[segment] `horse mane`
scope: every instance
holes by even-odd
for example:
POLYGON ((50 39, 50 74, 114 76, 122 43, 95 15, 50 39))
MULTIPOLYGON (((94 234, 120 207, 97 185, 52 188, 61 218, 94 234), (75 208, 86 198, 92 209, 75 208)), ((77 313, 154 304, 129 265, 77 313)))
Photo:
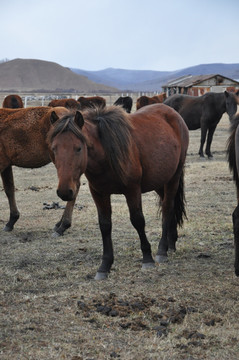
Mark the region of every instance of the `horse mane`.
POLYGON ((82 142, 86 143, 86 139, 85 137, 79 128, 76 124, 74 120, 75 116, 75 114, 69 114, 71 115, 66 115, 64 116, 55 123, 53 129, 49 131, 47 138, 47 142, 50 143, 52 142, 53 138, 57 135, 67 131, 70 131, 74 133, 82 142))
POLYGON ((132 156, 131 153, 132 149, 131 144, 132 140, 131 131, 133 128, 127 113, 121 107, 113 105, 105 108, 99 107, 88 109, 83 112, 83 118, 97 125, 99 139, 104 150, 108 162, 111 168, 114 172, 121 180, 124 184, 127 176, 127 165, 129 160, 132 156))
POLYGON ((237 113, 237 114, 233 116, 231 120, 230 131, 230 135, 227 142, 227 157, 230 171, 233 173, 233 180, 235 181, 237 189, 239 189, 239 178, 236 164, 236 160, 235 141, 235 135, 239 122, 239 113, 237 113))

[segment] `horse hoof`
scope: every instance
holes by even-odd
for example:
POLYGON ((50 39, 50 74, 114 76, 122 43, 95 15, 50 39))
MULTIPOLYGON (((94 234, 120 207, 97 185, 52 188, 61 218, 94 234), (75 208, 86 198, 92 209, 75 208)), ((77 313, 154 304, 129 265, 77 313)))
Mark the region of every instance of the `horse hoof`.
POLYGON ((14 229, 13 228, 8 226, 9 225, 4 225, 6 226, 2 229, 6 232, 10 232, 14 229))
POLYGON ((106 272, 97 272, 94 279, 97 280, 103 280, 108 278, 108 273, 106 272))
POLYGON ((62 236, 61 234, 56 231, 55 230, 52 234, 52 237, 55 238, 62 236))
POLYGON ((154 263, 151 262, 149 263, 143 263, 142 266, 142 270, 145 269, 154 268, 155 267, 155 263, 153 262, 154 263))
POLYGON ((155 257, 156 262, 160 263, 164 263, 168 262, 168 257, 164 255, 156 255, 156 259, 155 257))
POLYGON ((174 248, 169 248, 168 250, 168 254, 172 254, 176 252, 176 249, 174 248))

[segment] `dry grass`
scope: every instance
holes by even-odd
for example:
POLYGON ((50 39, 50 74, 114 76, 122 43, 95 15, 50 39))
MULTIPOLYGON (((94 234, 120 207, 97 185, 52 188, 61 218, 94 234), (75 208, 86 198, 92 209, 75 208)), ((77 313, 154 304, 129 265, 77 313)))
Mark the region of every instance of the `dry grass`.
MULTIPOLYGON (((1 232, 0 299, 0 356, 1 360, 26 359, 77 359, 127 359, 147 360, 165 359, 169 360, 194 359, 238 359, 239 349, 239 303, 239 281, 234 274, 234 253, 231 215, 236 203, 236 194, 225 156, 225 146, 228 135, 228 121, 226 116, 217 127, 212 146, 214 160, 199 161, 198 154, 200 131, 190 132, 190 140, 185 177, 188 220, 180 230, 176 253, 171 255, 169 263, 157 266, 153 269, 142 271, 139 240, 129 221, 128 212, 123 196, 113 196, 113 237, 115 252, 115 263, 108 280, 98 282, 93 279, 100 261, 102 246, 95 207, 89 194, 87 182, 84 178, 77 202, 78 207, 74 210, 72 226, 62 238, 52 238, 51 231, 63 210, 43 210, 43 203, 60 202, 55 193, 57 182, 56 172, 51 164, 41 169, 30 170, 14 168, 17 200, 21 215, 12 233, 1 232), (33 185, 38 191, 30 190, 33 185)), ((161 230, 160 220, 157 209, 157 199, 153 192, 143 196, 143 203, 147 233, 155 255, 161 230)), ((0 219, 2 228, 8 218, 9 209, 5 195, 1 190, 0 219)))

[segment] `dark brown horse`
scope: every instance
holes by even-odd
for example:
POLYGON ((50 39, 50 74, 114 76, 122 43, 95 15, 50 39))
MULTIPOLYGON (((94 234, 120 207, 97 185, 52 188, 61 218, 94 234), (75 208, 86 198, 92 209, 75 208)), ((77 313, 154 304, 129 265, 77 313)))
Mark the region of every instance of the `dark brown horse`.
POLYGON ((165 104, 175 109, 183 118, 187 125, 189 130, 195 130, 201 128, 201 138, 199 152, 200 157, 204 157, 203 149, 207 136, 207 140, 205 152, 209 159, 213 157, 211 150, 211 144, 215 130, 223 114, 227 112, 230 118, 236 113, 237 109, 239 91, 235 93, 225 91, 224 93, 218 93, 210 92, 198 97, 179 94, 172 95, 163 102, 165 104))
POLYGON ((53 100, 47 105, 51 107, 55 107, 62 106, 68 108, 68 109, 79 110, 81 109, 81 107, 78 101, 74 99, 57 99, 53 100))
POLYGON ((140 109, 142 107, 153 104, 158 103, 163 103, 166 99, 166 94, 165 92, 158 95, 156 95, 152 97, 144 96, 144 95, 138 98, 136 102, 136 110, 140 109))
POLYGON ((131 113, 133 102, 133 101, 132 97, 128 96, 123 97, 124 96, 119 97, 114 103, 114 105, 121 106, 124 108, 127 113, 131 113))
POLYGON ((89 182, 89 187, 98 211, 99 224, 103 241, 103 253, 102 262, 96 275, 96 279, 102 279, 107 277, 113 263, 113 248, 111 236, 111 205, 110 198, 111 194, 124 194, 129 208, 131 222, 137 231, 140 239, 143 256, 143 267, 150 267, 155 265, 151 253, 151 247, 145 233, 145 220, 143 215, 141 194, 147 192, 155 190, 162 200, 162 236, 159 243, 156 261, 161 262, 167 260, 167 253, 169 248, 175 250, 175 244, 178 236, 177 226, 182 225, 185 214, 184 193, 184 167, 189 137, 188 130, 182 118, 176 111, 162 104, 155 104, 141 109, 132 114, 127 114, 120 106, 90 109, 82 114, 77 111, 75 116, 68 116, 62 121, 55 115, 55 125, 48 134, 48 140, 53 153, 53 161, 56 167, 59 180, 57 193, 60 198, 66 201, 70 201, 75 198, 80 186, 80 177, 84 172, 89 182))
POLYGON ((236 276, 239 276, 239 125, 239 113, 234 116, 231 120, 230 136, 228 140, 227 149, 227 153, 228 157, 229 167, 233 174, 233 178, 235 182, 237 191, 237 205, 234 211, 232 216, 233 222, 234 237, 235 253, 235 264, 234 262, 236 276))
MULTIPOLYGON (((46 140, 47 133, 51 125, 50 119, 53 109, 48 107, 33 107, 35 108, 13 109, 0 109, 0 170, 4 189, 9 202, 10 212, 10 217, 4 229, 6 231, 11 231, 19 217, 19 212, 16 205, 14 183, 12 168, 13 165, 25 168, 37 168, 45 165, 51 162, 48 147, 46 140)), ((74 198, 67 205, 61 220, 56 225, 55 230, 56 234, 61 235, 71 224, 72 213, 74 205, 74 198)), ((63 107, 56 107, 53 112, 60 118, 65 115, 69 115, 70 111, 63 107)))
POLYGON ((10 108, 14 109, 17 108, 22 108, 24 107, 22 99, 19 95, 11 94, 13 95, 10 95, 6 96, 3 102, 2 107, 5 108, 10 108))
POLYGON ((98 96, 88 97, 84 97, 82 96, 77 99, 81 106, 81 110, 88 109, 86 108, 101 107, 105 107, 106 105, 106 100, 102 97, 98 96))

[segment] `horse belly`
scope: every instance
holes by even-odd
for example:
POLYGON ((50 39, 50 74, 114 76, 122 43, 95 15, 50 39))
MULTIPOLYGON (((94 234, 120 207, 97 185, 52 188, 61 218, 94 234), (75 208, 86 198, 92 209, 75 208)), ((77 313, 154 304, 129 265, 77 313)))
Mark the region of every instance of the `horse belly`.
POLYGON ((146 192, 156 190, 162 188, 172 179, 176 172, 179 164, 180 158, 180 150, 179 146, 175 144, 175 146, 167 146, 161 147, 160 152, 155 152, 157 151, 152 152, 150 157, 144 158, 144 162, 143 169, 141 185, 142 192, 146 192))
POLYGON ((36 149, 32 148, 30 149, 25 149, 21 151, 16 152, 12 157, 11 161, 12 165, 19 167, 28 168, 36 168, 41 167, 51 162, 50 157, 48 151, 38 148, 36 149))
POLYGON ((201 121, 200 123, 201 117, 201 115, 200 114, 196 112, 180 111, 179 112, 180 116, 181 115, 185 122, 189 130, 196 130, 200 128, 201 126, 201 121))

